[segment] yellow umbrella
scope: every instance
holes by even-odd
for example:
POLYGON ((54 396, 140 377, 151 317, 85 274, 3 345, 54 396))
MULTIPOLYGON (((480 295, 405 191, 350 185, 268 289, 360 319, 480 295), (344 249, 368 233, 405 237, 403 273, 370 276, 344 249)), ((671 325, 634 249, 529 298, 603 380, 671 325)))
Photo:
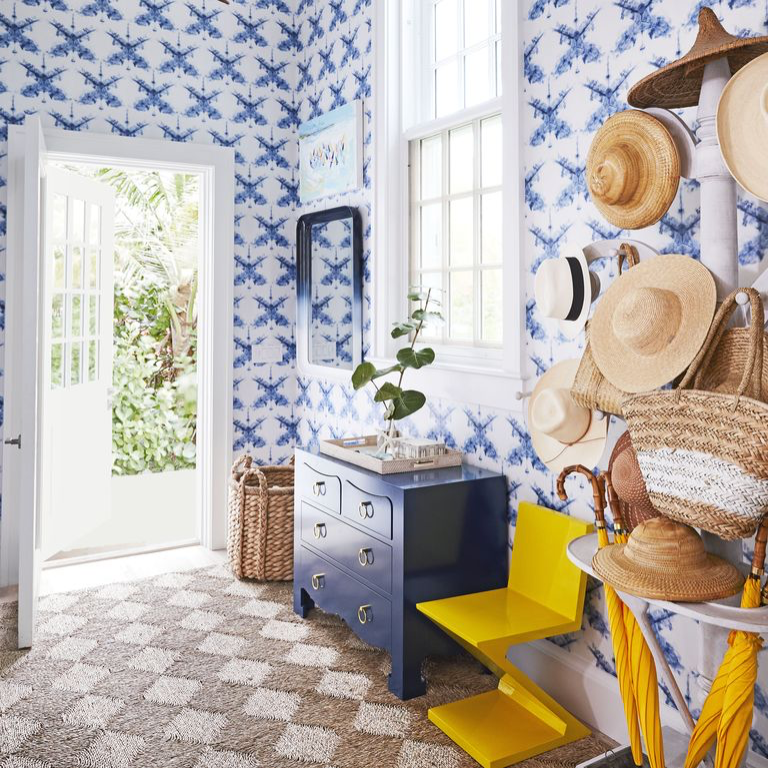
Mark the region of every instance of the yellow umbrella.
MULTIPOLYGON (((628 641, 624 619, 624 605, 612 587, 605 585, 605 595, 617 674, 630 740, 632 755, 636 766, 643 765, 643 752, 630 668, 628 641)), ((573 472, 578 472, 588 477, 592 485, 599 547, 602 548, 610 544, 604 516, 605 500, 598 479, 584 465, 575 465, 564 468, 557 481, 558 496, 566 501, 565 482, 566 477, 573 472)))
MULTIPOLYGON (((691 737, 684 768, 693 768, 701 762, 717 738, 716 768, 734 768, 741 762, 746 746, 753 713, 754 691, 757 675, 757 654, 763 643, 757 634, 734 630, 728 637, 729 646, 691 737)), ((768 536, 768 515, 762 521, 757 535, 751 573, 747 579, 742 595, 741 608, 755 608, 761 605, 761 578, 764 572, 765 555, 768 536)))

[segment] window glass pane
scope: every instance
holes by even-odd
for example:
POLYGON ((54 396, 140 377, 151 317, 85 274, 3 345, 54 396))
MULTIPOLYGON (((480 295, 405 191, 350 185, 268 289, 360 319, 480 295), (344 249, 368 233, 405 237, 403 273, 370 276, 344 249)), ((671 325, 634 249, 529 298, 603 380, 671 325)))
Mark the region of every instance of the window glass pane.
POLYGON ((488 0, 465 0, 464 21, 464 47, 470 47, 488 39, 491 33, 490 5, 488 0))
POLYGON ((496 0, 495 5, 496 34, 501 32, 502 17, 501 16, 501 0, 496 0))
POLYGON ((481 203, 481 217, 482 263, 487 264, 501 264, 502 216, 502 192, 494 192, 482 196, 481 203))
POLYGON ((490 343, 500 343, 502 339, 502 270, 486 270, 481 273, 482 287, 482 341, 490 343))
POLYGON ((422 269, 434 269, 442 267, 442 207, 440 203, 422 206, 421 211, 421 260, 420 265, 422 269))
POLYGON ((98 313, 99 301, 98 297, 93 295, 89 297, 88 324, 88 332, 92 337, 98 334, 98 323, 99 317, 98 313))
POLYGON ((501 55, 501 50, 502 42, 498 41, 495 46, 496 50, 496 96, 501 96, 503 92, 502 87, 502 78, 501 55))
POLYGON ((470 106, 488 100, 493 94, 491 87, 490 78, 493 71, 490 64, 491 47, 485 46, 466 55, 465 60, 465 105, 470 106))
POLYGON ((452 340, 469 341, 473 340, 473 271, 462 271, 450 273, 450 284, 449 335, 452 340))
POLYGON ((98 352, 98 341, 93 340, 88 343, 88 381, 95 381, 97 378, 98 352))
POLYGON ((81 200, 71 198, 72 217, 72 226, 71 239, 78 242, 83 242, 85 238, 85 203, 81 200))
POLYGON ((81 383, 81 350, 82 346, 81 342, 77 342, 70 345, 70 366, 69 385, 75 385, 81 383))
MULTIPOLYGON (((433 289, 433 296, 443 302, 443 275, 440 271, 423 273, 415 278, 412 282, 420 287, 422 291, 433 289)), ((440 322, 434 322, 426 325, 419 338, 432 340, 443 339, 444 324, 440 322)), ((434 306, 430 303, 430 306, 434 309, 442 310, 442 308, 434 306)))
POLYGON ((52 217, 52 233, 54 241, 63 241, 66 237, 67 197, 55 193, 53 200, 52 217))
POLYGON ((473 188, 474 168, 474 155, 473 128, 471 124, 450 131, 450 193, 454 194, 468 191, 473 188))
POLYGON ((52 301, 52 311, 51 332, 52 338, 59 338, 63 337, 65 331, 64 314, 65 298, 63 294, 59 293, 53 296, 52 301))
POLYGON ((54 289, 63 289, 65 286, 66 268, 65 253, 65 246, 61 245, 56 245, 53 250, 53 284, 54 289))
POLYGON ((90 208, 89 233, 89 237, 88 241, 90 244, 97 245, 100 243, 100 215, 101 211, 99 206, 91 203, 90 208))
POLYGON ((51 384, 52 388, 58 388, 63 386, 64 366, 63 367, 65 345, 57 343, 51 346, 51 384))
POLYGON ((437 67, 435 75, 435 116, 440 117, 456 111, 459 107, 458 59, 453 59, 437 67))
POLYGON ((460 266, 471 266, 473 262, 473 209, 474 203, 471 197, 451 201, 450 206, 450 263, 451 267, 460 266))
POLYGON ((99 288, 99 250, 95 248, 89 249, 88 262, 88 273, 89 271, 88 283, 91 288, 99 288))
POLYGON ((442 193, 442 137, 438 135, 420 141, 421 151, 420 155, 421 177, 421 199, 427 199, 437 197, 442 193))
POLYGON ((435 4, 435 61, 440 61, 456 53, 459 45, 458 14, 458 0, 441 0, 435 4))
POLYGON ((71 312, 70 316, 71 320, 70 336, 77 337, 82 336, 82 321, 81 304, 82 300, 80 295, 73 295, 70 297, 71 305, 71 312))
POLYGON ((71 261, 71 287, 76 288, 82 288, 83 282, 83 252, 80 246, 70 247, 71 261))
POLYGON ((483 120, 481 124, 481 153, 482 157, 481 182, 483 187, 502 185, 502 124, 501 115, 493 117, 483 120))

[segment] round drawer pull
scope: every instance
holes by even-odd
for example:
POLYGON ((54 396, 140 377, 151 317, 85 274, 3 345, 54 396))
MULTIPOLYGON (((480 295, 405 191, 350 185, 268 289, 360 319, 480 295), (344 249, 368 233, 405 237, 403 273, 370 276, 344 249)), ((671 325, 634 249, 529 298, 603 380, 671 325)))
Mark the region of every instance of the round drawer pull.
POLYGON ((325 586, 325 574, 321 573, 317 574, 313 574, 311 578, 311 582, 313 589, 318 590, 325 586))
POLYGON ((361 548, 358 553, 358 560, 361 566, 365 567, 374 564, 374 556, 372 548, 361 548))
POLYGON ((316 496, 326 496, 326 485, 324 481, 316 481, 312 487, 313 494, 316 496))
POLYGON ((313 531, 314 537, 316 539, 325 538, 327 535, 327 528, 325 523, 315 523, 313 531))
POLYGON ((373 622, 373 614, 372 607, 370 604, 360 606, 357 613, 359 622, 362 624, 365 624, 373 622))
POLYGON ((362 501, 359 505, 358 509, 360 517, 364 519, 368 518, 372 518, 374 514, 374 510, 372 502, 368 501, 362 501))

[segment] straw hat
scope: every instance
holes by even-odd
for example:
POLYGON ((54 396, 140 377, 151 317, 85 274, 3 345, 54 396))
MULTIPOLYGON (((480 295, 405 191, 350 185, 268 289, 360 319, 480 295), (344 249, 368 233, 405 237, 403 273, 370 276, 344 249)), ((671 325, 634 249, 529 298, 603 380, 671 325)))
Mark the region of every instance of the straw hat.
POLYGON ((593 570, 608 584, 620 591, 646 598, 686 602, 712 601, 734 595, 741 589, 744 579, 736 567, 718 557, 706 552, 701 537, 693 528, 661 516, 640 523, 631 534, 627 544, 615 544, 598 550, 592 561, 593 570))
POLYGON ((651 504, 646 487, 632 443, 629 432, 625 431, 619 438, 614 447, 609 460, 608 469, 612 485, 618 499, 623 522, 626 528, 630 532, 643 521, 659 516, 660 512, 651 504))
POLYGON ((680 161, 675 142, 664 124, 652 115, 636 110, 628 110, 614 115, 605 122, 594 137, 587 159, 587 181, 591 198, 603 216, 612 224, 623 229, 641 229, 659 221, 672 204, 678 189, 680 177, 680 161))
POLYGON ((588 316, 591 304, 598 295, 600 288, 599 278, 589 270, 587 260, 583 252, 576 250, 573 254, 563 255, 559 258, 543 260, 535 275, 535 296, 537 305, 544 317, 558 319, 560 329, 568 338, 573 338, 583 329, 588 316))
POLYGON ((768 201, 768 99, 768 54, 764 54, 743 67, 726 85, 721 96, 717 112, 717 132, 722 154, 730 173, 743 188, 760 200, 768 201))
POLYGON ((599 420, 594 417, 592 411, 575 403, 569 394, 579 365, 579 360, 568 360, 557 363, 541 376, 531 396, 528 411, 529 429, 534 449, 541 460, 548 468, 557 473, 570 464, 583 464, 588 467, 594 467, 601 458, 606 439, 608 419, 599 420))
POLYGON ((669 254, 658 256, 640 263, 623 274, 610 285, 597 306, 590 325, 590 345, 595 362, 602 374, 618 389, 631 393, 648 391, 668 383, 687 368, 703 344, 713 317, 716 301, 716 287, 712 275, 701 263, 685 255, 669 254))
POLYGON ((640 108, 652 106, 674 109, 698 105, 705 65, 709 62, 727 56, 731 74, 735 73, 754 58, 768 51, 768 36, 740 38, 725 31, 714 12, 705 6, 699 13, 699 30, 694 46, 681 58, 648 75, 631 88, 628 95, 628 104, 640 108))

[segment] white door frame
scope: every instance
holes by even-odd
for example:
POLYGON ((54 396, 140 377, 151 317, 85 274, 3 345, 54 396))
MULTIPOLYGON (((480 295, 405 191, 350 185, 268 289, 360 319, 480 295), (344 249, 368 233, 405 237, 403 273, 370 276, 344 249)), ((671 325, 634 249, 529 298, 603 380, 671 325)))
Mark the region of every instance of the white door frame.
MULTIPOLYGON (((224 147, 51 129, 44 129, 48 159, 76 163, 98 163, 103 165, 189 171, 201 174, 202 210, 213 211, 212 221, 203 216, 201 229, 202 245, 199 269, 200 285, 198 296, 198 412, 197 473, 201 544, 210 549, 224 548, 226 541, 227 478, 233 454, 232 393, 233 284, 234 262, 234 150, 224 147)), ((23 209, 24 127, 9 125, 8 146, 8 180, 6 314, 11 335, 6 335, 5 381, 6 385, 4 438, 16 437, 14 430, 20 422, 20 401, 11 395, 18 390, 21 362, 20 338, 14 338, 22 329, 21 279, 23 272, 23 209)), ((18 583, 19 525, 16 479, 6 477, 6 490, 0 522, 0 588, 18 583)))

